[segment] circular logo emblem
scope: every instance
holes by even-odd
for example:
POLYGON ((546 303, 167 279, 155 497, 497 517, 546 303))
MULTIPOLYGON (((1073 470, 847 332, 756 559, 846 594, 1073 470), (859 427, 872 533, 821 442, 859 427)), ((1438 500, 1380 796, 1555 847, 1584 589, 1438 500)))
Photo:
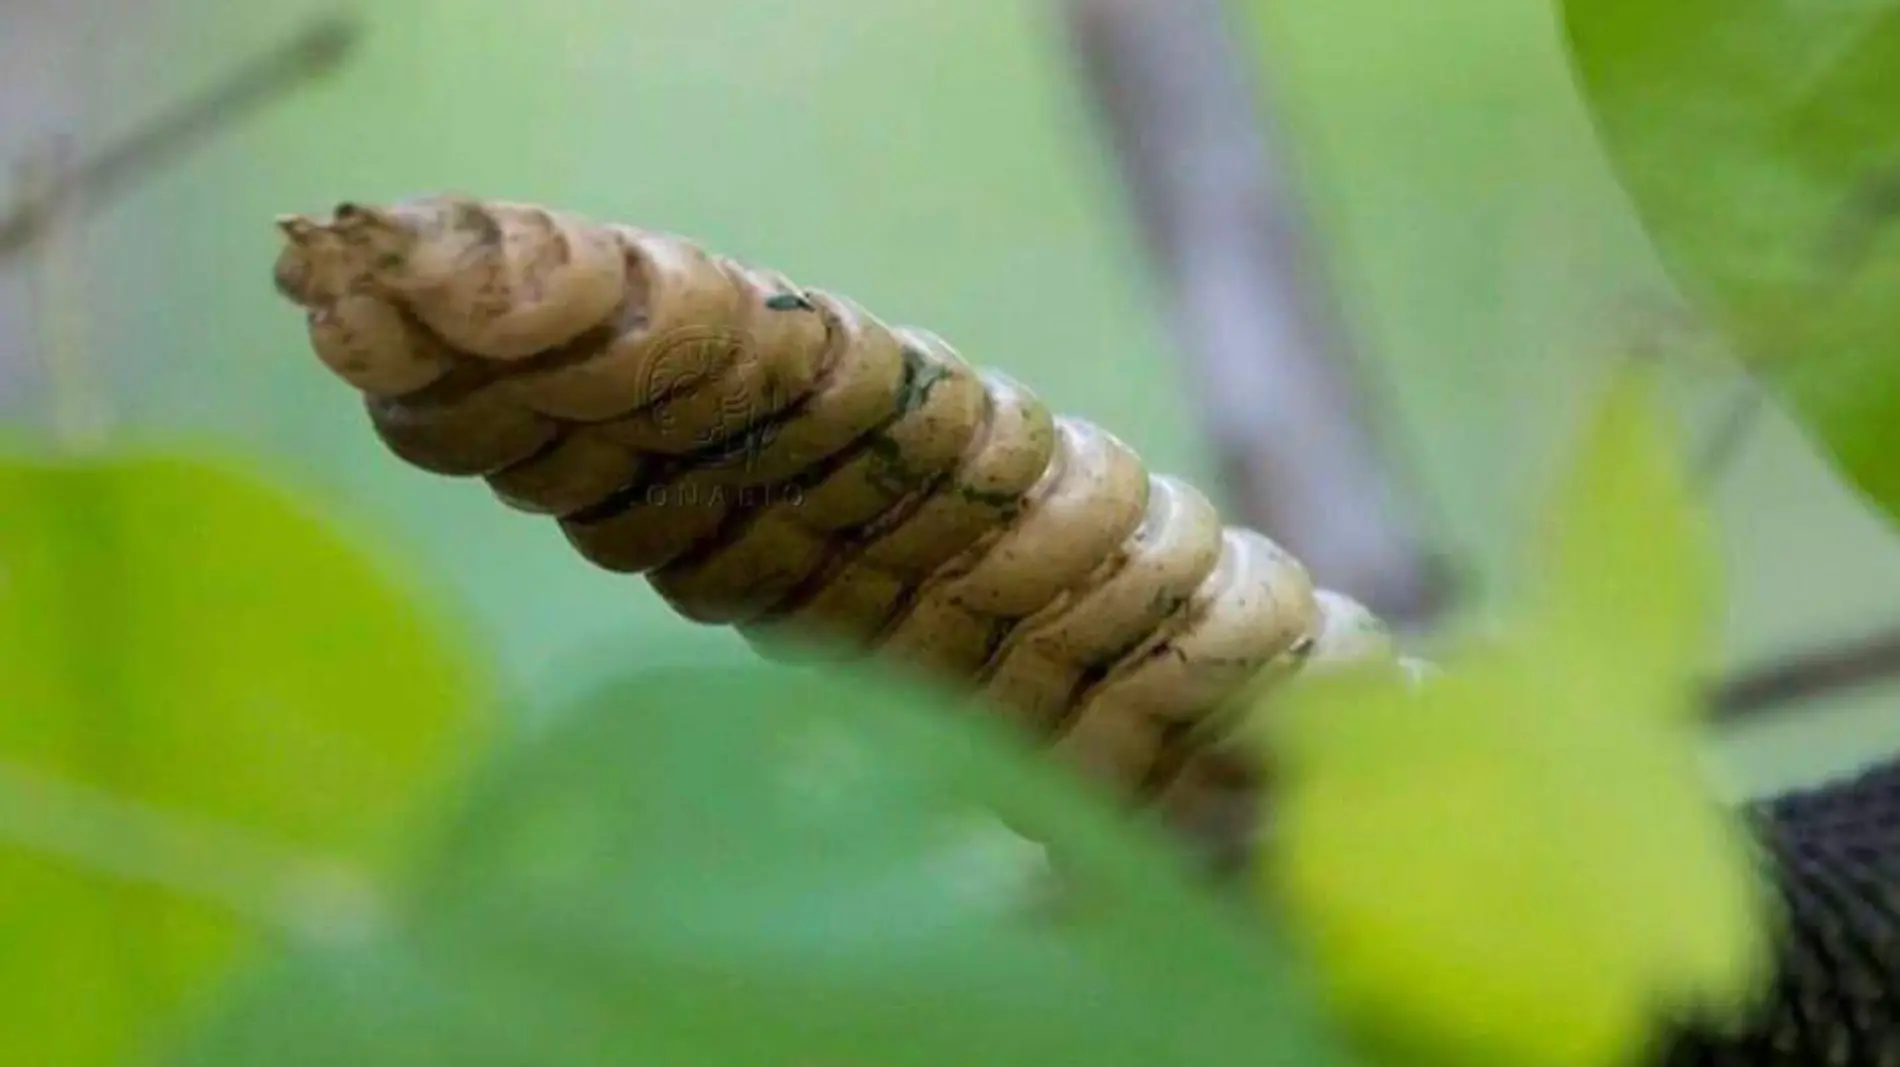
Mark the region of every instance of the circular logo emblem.
POLYGON ((782 435, 782 423, 771 416, 784 410, 794 398, 767 373, 749 372, 746 363, 759 359, 748 338, 734 329, 696 324, 677 327, 655 342, 653 356, 643 370, 640 385, 641 408, 668 440, 684 442, 699 466, 756 469, 765 450, 782 435))

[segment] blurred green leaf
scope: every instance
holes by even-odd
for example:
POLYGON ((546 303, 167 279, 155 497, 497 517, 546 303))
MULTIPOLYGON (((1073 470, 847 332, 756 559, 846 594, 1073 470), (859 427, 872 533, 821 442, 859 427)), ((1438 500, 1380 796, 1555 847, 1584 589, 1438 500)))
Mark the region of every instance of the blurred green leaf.
POLYGON ((1673 459, 1678 451, 1661 418, 1654 369, 1633 363, 1619 370, 1595 409, 1572 459, 1552 488, 1524 571, 1530 584, 1519 611, 1527 617, 1525 629, 1588 664, 1590 649, 1615 658, 1606 670, 1592 663, 1588 672, 1593 686, 1619 686, 1619 693, 1597 693, 1604 714, 1701 716, 1700 686, 1718 666, 1714 623, 1721 609, 1720 543, 1712 520, 1692 498, 1684 473, 1673 459))
POLYGON ((476 677, 423 610, 307 508, 246 472, 189 458, 150 454, 64 459, 14 454, 0 459, 0 911, 0 1028, 9 1062, 75 1067, 119 1063, 154 1041, 254 944, 258 924, 326 923, 341 916, 322 909, 349 906, 350 867, 394 856, 401 813, 452 773, 478 728, 476 677))
POLYGON ((1734 340, 1857 485, 1892 517, 1900 513, 1900 347, 1900 303, 1891 299, 1900 277, 1900 247, 1892 223, 1900 214, 1900 2, 1886 0, 1566 0, 1565 11, 1570 48, 1606 146, 1641 215, 1684 288, 1707 303, 1734 340))
POLYGON ((1393 673, 1365 673, 1303 686, 1269 717, 1287 776, 1276 806, 1278 852, 1264 888, 1288 906, 1341 1007, 1365 1032, 1462 1062, 1599 1067, 1629 1062, 1673 1011, 1732 1011, 1756 991, 1768 963, 1764 903, 1745 839, 1700 775, 1694 711, 1714 604, 1708 533, 1691 502, 1659 422, 1648 370, 1635 370, 1615 384, 1557 493, 1536 555, 1544 568, 1507 640, 1453 656, 1446 673, 1415 690, 1393 673))
POLYGON ((1338 1065, 1269 934, 1192 883, 1178 857, 957 704, 878 674, 811 675, 761 667, 662 670, 633 676, 558 719, 557 733, 495 768, 402 923, 357 950, 307 954, 284 963, 183 1062, 195 1067, 258 1063, 368 1067, 431 1064, 527 1065, 997 1067, 1291 1064, 1338 1065), (1029 847, 984 810, 1057 844, 1065 877, 1058 890, 1029 847))

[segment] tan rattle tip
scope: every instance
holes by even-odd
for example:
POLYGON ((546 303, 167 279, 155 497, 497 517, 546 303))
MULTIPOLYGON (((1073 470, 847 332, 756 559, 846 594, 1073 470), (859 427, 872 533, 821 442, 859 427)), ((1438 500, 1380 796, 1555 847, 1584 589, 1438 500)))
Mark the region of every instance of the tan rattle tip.
POLYGON ((338 224, 348 226, 375 223, 387 224, 391 221, 386 213, 381 209, 351 201, 338 202, 331 213, 338 224))
POLYGON ((333 211, 333 222, 329 228, 343 237, 365 241, 374 246, 399 247, 412 243, 418 235, 415 227, 410 221, 387 209, 347 201, 338 204, 333 211))
POLYGON ((274 219, 274 225, 293 247, 303 248, 311 245, 317 241, 326 230, 325 226, 307 215, 295 214, 281 215, 274 219))

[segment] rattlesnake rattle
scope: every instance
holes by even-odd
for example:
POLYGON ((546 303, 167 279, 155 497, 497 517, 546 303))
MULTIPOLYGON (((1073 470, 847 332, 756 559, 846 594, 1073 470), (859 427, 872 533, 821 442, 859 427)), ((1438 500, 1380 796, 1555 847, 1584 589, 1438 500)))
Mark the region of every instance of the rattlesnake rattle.
MULTIPOLYGON (((1055 415, 1020 382, 970 365, 940 336, 884 323, 849 299, 722 256, 674 234, 598 222, 534 205, 438 195, 381 207, 341 204, 330 219, 284 216, 276 288, 305 310, 311 347, 329 371, 359 392, 374 432, 405 463, 444 476, 479 479, 508 507, 552 518, 583 557, 605 570, 640 575, 685 619, 734 627, 765 657, 879 657, 948 680, 1132 806, 1154 810, 1215 862, 1232 866, 1254 839, 1260 772, 1234 739, 1233 709, 1262 691, 1341 664, 1386 663, 1418 674, 1364 607, 1315 585, 1301 564, 1260 532, 1224 525, 1209 498, 1181 479, 1150 473, 1128 445, 1088 421, 1055 415)), ((1900 762, 1819 788, 1758 802, 1746 812, 1788 911, 1775 993, 1739 1032, 1677 1027, 1664 1055, 1671 1067, 1765 1067, 1769 1064, 1900 1067, 1900 762)))

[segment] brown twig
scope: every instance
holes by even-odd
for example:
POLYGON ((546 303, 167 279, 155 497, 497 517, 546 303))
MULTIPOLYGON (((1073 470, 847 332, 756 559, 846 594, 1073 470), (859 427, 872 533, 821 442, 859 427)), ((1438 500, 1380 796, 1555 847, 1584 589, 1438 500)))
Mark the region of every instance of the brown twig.
POLYGON ((23 203, 0 221, 0 259, 27 249, 52 218, 59 217, 69 201, 92 206, 105 202, 155 168, 180 155, 223 128, 302 85, 339 67, 359 37, 358 24, 346 15, 334 14, 321 18, 285 44, 249 61, 219 85, 131 134, 125 140, 70 168, 57 185, 23 203))
POLYGON ((1802 702, 1884 684, 1900 682, 1900 625, 1859 639, 1804 653, 1740 673, 1717 686, 1713 699, 1717 720, 1727 722, 1739 721, 1802 702))
MULTIPOLYGON (((1631 357, 1658 367, 1719 366, 1729 375, 1737 365, 1706 318, 1681 303, 1644 300, 1630 305, 1628 318, 1620 323, 1624 348, 1631 357)), ((1749 366, 1741 365, 1742 374, 1721 399, 1711 427, 1691 451, 1689 473, 1692 485, 1704 493, 1715 488, 1746 448, 1770 408, 1766 391, 1749 366)))
POLYGON ((55 439, 68 450, 88 450, 104 443, 111 420, 103 394, 94 378, 85 337, 85 319, 75 298, 81 273, 78 244, 69 221, 85 209, 83 197, 69 193, 55 197, 52 192, 68 182, 70 144, 60 139, 26 160, 19 169, 22 203, 36 205, 41 210, 26 249, 40 361, 50 390, 49 412, 55 439))
POLYGON ((1390 460, 1379 452, 1353 372, 1353 358, 1282 161, 1274 151, 1256 87, 1219 0, 1068 0, 1066 14, 1081 70, 1121 162, 1137 216, 1171 294, 1176 330, 1198 365, 1194 377, 1242 519, 1269 533, 1310 564, 1319 580, 1363 601, 1399 627, 1422 627, 1443 607, 1445 574, 1422 545, 1416 516, 1394 482, 1390 460))
POLYGON ((1766 398, 1758 383, 1750 379, 1739 383, 1733 396, 1725 402, 1716 424, 1695 455, 1691 472, 1693 484, 1705 491, 1714 487, 1729 470, 1748 442, 1754 430, 1759 426, 1768 407, 1766 398))

